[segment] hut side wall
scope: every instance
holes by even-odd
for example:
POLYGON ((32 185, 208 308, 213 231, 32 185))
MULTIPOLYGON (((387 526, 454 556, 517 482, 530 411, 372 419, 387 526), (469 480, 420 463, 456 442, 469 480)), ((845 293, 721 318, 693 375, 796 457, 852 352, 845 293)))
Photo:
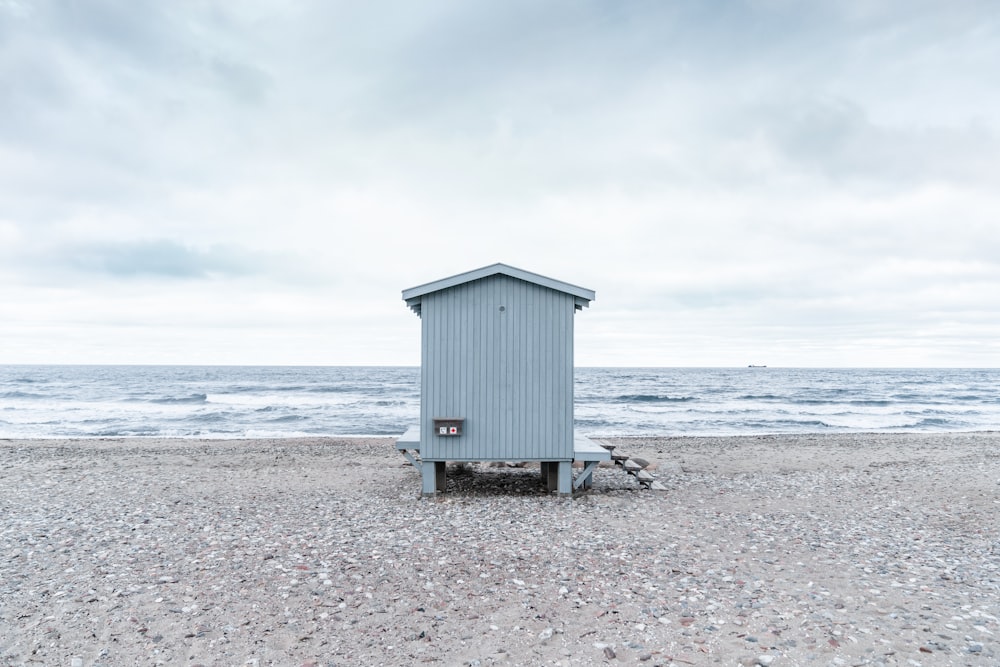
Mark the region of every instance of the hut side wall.
POLYGON ((576 301, 572 295, 504 275, 495 275, 422 296, 422 342, 421 457, 426 460, 476 461, 491 460, 568 460, 573 458, 573 319, 576 301), (433 418, 465 418, 463 436, 442 438, 433 432, 433 418))

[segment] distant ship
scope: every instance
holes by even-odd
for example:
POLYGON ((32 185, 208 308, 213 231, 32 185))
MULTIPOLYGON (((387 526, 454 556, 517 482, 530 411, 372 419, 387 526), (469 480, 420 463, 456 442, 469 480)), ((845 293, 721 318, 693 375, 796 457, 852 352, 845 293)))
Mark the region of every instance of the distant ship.
POLYGON ((765 368, 768 366, 764 365, 759 365, 751 364, 747 367, 752 368, 765 368))

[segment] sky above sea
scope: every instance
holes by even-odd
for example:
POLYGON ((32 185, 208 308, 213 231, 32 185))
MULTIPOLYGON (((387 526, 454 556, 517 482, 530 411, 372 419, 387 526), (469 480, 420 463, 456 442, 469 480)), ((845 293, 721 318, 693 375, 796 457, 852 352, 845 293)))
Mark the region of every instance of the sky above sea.
POLYGON ((597 291, 594 303, 576 317, 576 363, 583 366, 999 367, 1000 357, 1000 2, 883 0, 607 2, 319 1, 200 2, 0 0, 0 363, 418 365, 421 324, 400 299, 403 289, 499 262, 597 291))

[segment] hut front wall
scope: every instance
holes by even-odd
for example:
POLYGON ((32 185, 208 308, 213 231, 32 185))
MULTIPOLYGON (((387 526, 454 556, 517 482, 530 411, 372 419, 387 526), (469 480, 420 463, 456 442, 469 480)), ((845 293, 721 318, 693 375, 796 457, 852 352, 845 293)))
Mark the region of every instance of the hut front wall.
POLYGON ((573 321, 576 299, 571 295, 507 276, 495 275, 422 296, 422 354, 421 455, 425 460, 475 461, 494 460, 520 461, 533 460, 549 461, 573 459, 573 321), (444 438, 433 431, 434 418, 465 418, 462 436, 444 438))

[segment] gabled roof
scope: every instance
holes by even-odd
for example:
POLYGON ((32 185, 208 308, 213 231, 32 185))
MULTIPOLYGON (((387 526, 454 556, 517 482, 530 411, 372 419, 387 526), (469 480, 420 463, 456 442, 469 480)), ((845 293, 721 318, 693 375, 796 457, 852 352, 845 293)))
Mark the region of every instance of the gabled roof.
POLYGON ((403 290, 402 297, 410 308, 420 316, 422 299, 424 295, 457 286, 465 283, 499 274, 505 275, 551 289, 569 294, 576 297, 576 309, 580 310, 596 298, 594 291, 503 264, 499 263, 484 267, 418 286, 403 290))

